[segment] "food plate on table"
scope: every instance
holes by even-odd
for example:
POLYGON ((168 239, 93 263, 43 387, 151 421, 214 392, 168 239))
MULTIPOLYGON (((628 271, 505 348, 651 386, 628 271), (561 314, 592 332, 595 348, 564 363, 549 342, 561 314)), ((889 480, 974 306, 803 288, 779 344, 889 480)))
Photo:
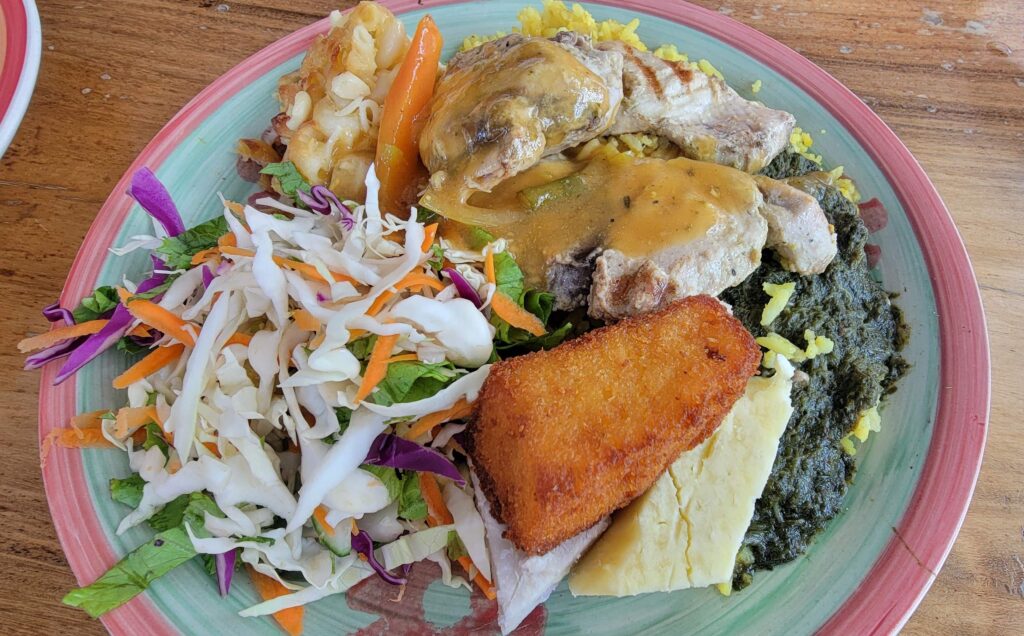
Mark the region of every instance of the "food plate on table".
POLYGON ((35 83, 41 55, 41 33, 38 12, 32 0, 5 2, 0 9, 0 155, 2 155, 13 138, 28 106, 35 83))
POLYGON ((503 2, 440 4, 366 4, 296 32, 243 62, 186 105, 137 159, 96 218, 50 319, 67 329, 21 343, 43 370, 40 404, 44 478, 58 534, 81 585, 64 600, 101 617, 112 632, 203 633, 213 624, 271 634, 280 628, 331 631, 606 633, 894 631, 908 619, 951 547, 973 490, 984 442, 989 395, 987 342, 976 284, 958 235, 937 193, 904 146, 855 96, 807 60, 754 30, 699 7, 640 2, 573 6, 503 2), (448 65, 435 85, 437 57, 448 65))

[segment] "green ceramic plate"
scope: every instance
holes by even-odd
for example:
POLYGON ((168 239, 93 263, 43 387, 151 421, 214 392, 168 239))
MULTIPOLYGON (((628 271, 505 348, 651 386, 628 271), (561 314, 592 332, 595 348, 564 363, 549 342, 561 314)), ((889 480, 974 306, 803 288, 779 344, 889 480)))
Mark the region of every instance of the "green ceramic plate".
MULTIPOLYGON (((742 95, 757 78, 764 84, 757 99, 793 113, 831 165, 843 164, 875 211, 887 209, 888 223, 871 237, 880 257, 877 272, 887 289, 895 292, 914 334, 906 354, 913 367, 883 409, 883 431, 860 448, 860 468, 843 510, 804 558, 756 577, 753 586, 726 599, 711 589, 617 599, 572 598, 563 585, 521 630, 554 634, 768 634, 892 632, 900 627, 923 595, 949 550, 970 498, 983 450, 989 391, 987 340, 976 285, 960 239, 937 193, 904 146, 864 104, 831 77, 788 48, 724 16, 680 2, 631 0, 614 6, 586 5, 598 19, 641 17, 640 36, 648 44, 675 43, 693 58, 709 58, 742 95)), ((238 138, 258 136, 278 109, 273 94, 278 76, 297 67, 312 37, 328 28, 322 21, 293 34, 248 59, 201 93, 159 133, 128 171, 150 165, 168 187, 190 225, 219 213, 217 193, 243 200, 253 189, 237 175, 233 149, 238 138)), ((141 527, 117 537, 113 531, 127 510, 109 499, 107 481, 129 473, 124 454, 98 450, 56 450, 43 470, 51 509, 68 558, 81 583, 91 582, 121 556, 149 538, 141 527)), ((394 589, 372 581, 346 596, 331 597, 307 608, 306 633, 488 633, 496 631, 494 604, 433 581, 435 570, 418 567, 403 602, 393 602, 394 589)), ((245 577, 237 577, 229 599, 217 596, 215 582, 194 562, 157 581, 146 594, 103 618, 111 632, 119 634, 280 633, 272 620, 239 618, 236 612, 258 601, 245 577)), ((73 266, 63 300, 72 305, 97 284, 119 282, 124 274, 137 279, 147 266, 144 254, 112 259, 105 249, 147 229, 149 220, 125 197, 126 176, 101 210, 73 266)), ((108 354, 59 387, 50 386, 56 369, 45 370, 40 401, 42 436, 74 414, 119 403, 109 383, 125 364, 118 354, 108 354)), ((466 35, 511 29, 523 1, 418 4, 407 0, 389 3, 411 31, 428 9, 446 37, 448 56, 466 35)))

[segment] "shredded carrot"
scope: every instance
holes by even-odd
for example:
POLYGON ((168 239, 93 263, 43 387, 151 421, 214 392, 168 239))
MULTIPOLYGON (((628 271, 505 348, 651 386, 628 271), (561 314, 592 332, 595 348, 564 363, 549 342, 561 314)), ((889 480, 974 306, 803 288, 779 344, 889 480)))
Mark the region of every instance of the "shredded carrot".
MULTIPOLYGON (((480 588, 485 597, 493 601, 496 597, 496 590, 492 583, 485 578, 478 569, 472 579, 480 588)), ((462 567, 466 570, 467 574, 471 572, 470 568, 474 566, 472 560, 466 555, 459 557, 458 561, 462 567)))
POLYGON ((378 336, 373 348, 361 383, 355 397, 355 402, 360 402, 366 398, 386 374, 391 351, 400 337, 396 334, 378 336))
POLYGON ((119 439, 125 439, 138 428, 151 421, 158 422, 158 416, 154 406, 144 406, 142 407, 127 407, 119 409, 116 415, 116 423, 114 431, 114 435, 119 439))
POLYGON ((197 252, 191 259, 191 265, 197 265, 204 262, 210 258, 218 256, 220 253, 220 249, 215 247, 197 252))
POLYGON ((145 299, 137 299, 131 300, 124 288, 119 288, 118 292, 122 297, 123 304, 133 316, 148 325, 166 334, 172 338, 190 347, 195 346, 195 336, 185 327, 190 326, 198 333, 198 328, 193 324, 188 322, 157 304, 145 299))
MULTIPOLYGON (((428 507, 427 523, 432 527, 454 523, 453 519, 445 504, 439 488, 432 474, 424 472, 419 472, 419 481, 421 492, 428 507)), ((487 598, 493 600, 496 596, 494 586, 479 571, 468 556, 464 555, 458 559, 459 563, 472 578, 487 598)))
POLYGON ((142 337, 149 337, 151 334, 149 327, 143 324, 139 324, 134 327, 129 333, 132 335, 142 337))
POLYGON ((383 307, 385 303, 399 291, 403 289, 417 285, 423 285, 438 291, 444 290, 444 285, 441 281, 434 277, 424 273, 415 271, 409 273, 399 281, 393 285, 391 289, 386 290, 378 296, 367 311, 366 314, 370 316, 376 315, 383 307))
POLYGON ((306 331, 315 331, 320 328, 321 322, 317 319, 308 311, 304 309, 297 309, 292 312, 292 316, 297 326, 306 331))
POLYGON ((437 223, 433 223, 424 227, 424 239, 420 250, 425 253, 429 251, 435 239, 439 224, 437 223))
POLYGON ((234 213, 238 215, 244 214, 244 206, 237 202, 229 200, 225 200, 224 205, 230 210, 234 213))
POLYGON ((97 333, 109 322, 105 319, 99 319, 56 328, 42 334, 24 339, 17 344, 20 352, 25 353, 48 347, 61 341, 97 333))
POLYGON ((505 294, 496 290, 492 296, 491 307, 498 316, 513 326, 527 331, 536 336, 541 336, 546 333, 546 329, 542 321, 532 313, 521 307, 505 294))
POLYGON ((322 344, 326 337, 326 331, 321 331, 310 341, 309 345, 311 349, 316 349, 322 344))
POLYGON ((51 431, 45 436, 40 445, 40 460, 41 466, 45 467, 50 453, 55 444, 65 448, 115 448, 113 444, 103 436, 102 430, 98 428, 77 429, 71 428, 59 428, 51 431))
POLYGON ((218 240, 218 247, 222 248, 226 246, 232 247, 237 246, 237 239, 233 232, 228 232, 220 237, 218 240))
POLYGON ((106 410, 98 410, 96 411, 88 412, 73 416, 70 420, 70 424, 71 430, 80 431, 90 429, 101 428, 102 416, 110 412, 106 410))
POLYGON ((395 285, 396 289, 402 287, 414 285, 423 285, 437 291, 443 290, 445 286, 440 280, 433 276, 420 272, 413 272, 409 273, 395 285))
MULTIPOLYGON (((273 260, 277 265, 291 269, 308 278, 322 282, 327 283, 342 281, 359 284, 357 280, 347 275, 335 272, 330 272, 335 281, 328 281, 313 265, 306 263, 283 258, 278 256, 274 256, 273 260)), ((226 245, 220 248, 221 253, 226 255, 246 257, 254 257, 255 253, 249 250, 226 245)))
MULTIPOLYGON (((249 573, 255 587, 264 602, 293 592, 274 579, 258 572, 248 566, 249 573)), ((298 636, 302 633, 303 627, 304 607, 301 605, 276 612, 272 614, 283 630, 291 636, 298 636)))
MULTIPOLYGON (((97 319, 76 324, 59 327, 45 333, 24 339, 18 343, 19 352, 26 353, 47 347, 61 341, 97 333, 110 321, 106 319, 97 319)), ((130 334, 144 337, 149 335, 149 330, 145 326, 139 325, 131 330, 130 334)))
POLYGON ((419 419, 409 430, 405 436, 408 439, 413 440, 430 431, 438 425, 451 420, 456 419, 470 415, 472 411, 472 407, 463 397, 454 405, 448 409, 429 414, 419 419))
POLYGON ((492 284, 496 284, 496 275, 494 261, 493 250, 489 249, 486 252, 484 264, 484 272, 487 281, 492 284))
POLYGON ((389 364, 397 362, 410 361, 416 361, 419 359, 417 353, 407 353, 393 356, 387 360, 389 364))
POLYGON ((252 339, 252 335, 239 332, 235 332, 227 341, 226 339, 224 346, 228 346, 236 344, 240 344, 245 346, 249 345, 252 339))
POLYGON ((203 445, 208 450, 216 457, 221 457, 220 452, 218 447, 216 443, 212 442, 204 442, 203 445))
POLYGON ((420 489, 428 508, 428 526, 445 525, 453 523, 453 519, 445 504, 439 487, 435 479, 431 473, 425 472, 418 472, 420 489))
POLYGON ((327 509, 322 505, 318 505, 314 511, 313 516, 314 518, 319 524, 325 533, 329 536, 335 536, 335 528, 327 522, 327 509))
POLYGON ((186 347, 182 344, 176 344, 168 347, 159 347, 148 354, 141 360, 113 380, 112 386, 116 389, 123 389, 136 382, 149 376, 178 359, 186 347))

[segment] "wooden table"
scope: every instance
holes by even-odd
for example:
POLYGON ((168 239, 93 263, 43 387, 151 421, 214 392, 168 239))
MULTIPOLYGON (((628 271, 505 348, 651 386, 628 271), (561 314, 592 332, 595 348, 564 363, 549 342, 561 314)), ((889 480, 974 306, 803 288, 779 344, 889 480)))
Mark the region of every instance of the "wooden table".
MULTIPOLYGON (((145 0, 39 0, 43 29, 43 56, 37 88, 21 129, 0 165, 0 222, 4 245, 0 257, 0 294, 5 326, 0 337, 0 402, 9 416, 0 430, 0 489, 0 607, 5 633, 102 633, 102 625, 59 603, 62 595, 75 584, 52 527, 38 470, 36 432, 37 374, 23 372, 15 341, 41 329, 37 308, 56 298, 81 240, 114 183, 157 130, 198 91, 254 51, 326 14, 334 5, 313 0, 247 0, 240 2, 145 0)), ((975 497, 959 538, 940 576, 905 630, 911 634, 1020 633, 1024 622, 1024 452, 1024 388, 1016 358, 1022 351, 1017 337, 1024 310, 1022 205, 1024 181, 1024 4, 941 0, 726 1, 699 1, 765 32, 808 56, 854 90, 898 133, 928 171, 951 210, 969 248, 984 296, 992 345, 994 380, 988 450, 975 497)))

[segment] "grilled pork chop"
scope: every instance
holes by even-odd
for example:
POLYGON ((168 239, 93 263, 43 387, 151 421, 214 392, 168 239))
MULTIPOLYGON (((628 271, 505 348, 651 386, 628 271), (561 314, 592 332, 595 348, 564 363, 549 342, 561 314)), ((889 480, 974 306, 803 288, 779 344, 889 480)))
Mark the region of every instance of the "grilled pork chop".
POLYGON ((612 122, 622 98, 622 53, 598 50, 590 45, 589 39, 573 32, 563 32, 550 39, 512 34, 454 56, 437 86, 429 118, 420 136, 421 158, 432 174, 431 185, 436 190, 447 185, 460 191, 477 190, 488 191, 503 180, 536 164, 542 157, 557 153, 602 134, 612 122))
POLYGON ((761 169, 786 147, 795 122, 794 117, 786 112, 769 108, 741 97, 721 79, 709 76, 686 65, 666 61, 619 41, 598 43, 598 49, 620 53, 623 57, 623 104, 608 134, 648 132, 663 136, 678 145, 686 157, 727 165, 752 173, 761 169))
POLYGON ((764 198, 764 203, 760 210, 769 225, 766 245, 774 250, 784 268, 806 275, 823 273, 837 252, 837 244, 834 229, 829 223, 816 199, 811 195, 784 182, 756 175, 755 180, 764 198))
POLYGON ((556 307, 566 310, 581 306, 585 297, 592 317, 613 320, 653 310, 680 298, 703 294, 716 296, 726 289, 741 282, 759 266, 763 247, 772 248, 785 268, 805 275, 822 273, 836 254, 836 237, 833 228, 814 197, 788 184, 765 177, 735 174, 734 186, 739 193, 747 186, 747 196, 734 196, 732 206, 723 208, 712 225, 699 236, 679 239, 666 246, 640 254, 627 254, 606 244, 583 255, 570 253, 557 256, 549 265, 546 276, 549 290, 556 295, 556 307))
POLYGON ((589 315, 604 320, 613 320, 654 310, 673 300, 703 294, 716 296, 726 289, 742 281, 761 264, 761 252, 769 229, 759 210, 759 205, 745 211, 722 216, 706 235, 644 256, 628 256, 615 249, 604 250, 597 256, 589 294, 589 315))

